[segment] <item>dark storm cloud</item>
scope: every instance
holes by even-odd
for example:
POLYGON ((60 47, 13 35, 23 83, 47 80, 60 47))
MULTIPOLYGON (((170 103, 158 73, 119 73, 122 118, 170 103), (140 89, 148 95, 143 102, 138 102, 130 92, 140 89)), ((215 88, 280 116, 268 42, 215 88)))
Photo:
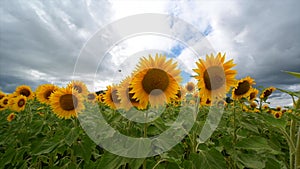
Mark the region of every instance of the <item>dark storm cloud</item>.
MULTIPOLYGON (((34 70, 49 77, 54 78, 70 79, 73 72, 75 62, 80 50, 82 46, 95 31, 100 28, 103 24, 108 22, 110 13, 109 10, 110 4, 105 1, 100 2, 88 1, 25 1, 1 1, 0 4, 0 60, 1 80, 7 80, 6 76, 10 75, 26 76, 26 79, 32 79, 27 70, 34 70)), ((1 86, 5 91, 6 87, 1 86)), ((1 85, 7 82, 2 82, 1 85)), ((14 78, 15 76, 9 77, 14 78)))
POLYGON ((258 84, 263 85, 272 85, 277 86, 299 84, 300 81, 280 71, 284 70, 300 72, 300 40, 296 37, 300 37, 300 13, 298 9, 300 1, 262 1, 240 2, 241 13, 235 17, 230 18, 226 18, 226 25, 225 29, 229 31, 234 31, 238 35, 246 32, 242 38, 242 42, 236 41, 233 44, 239 55, 237 61, 237 68, 239 72, 239 77, 250 75, 255 78, 258 84))
POLYGON ((26 85, 30 86, 32 90, 35 90, 37 86, 41 84, 42 83, 50 83, 48 82, 43 80, 39 81, 35 81, 28 79, 27 79, 24 77, 15 76, 7 75, 1 75, 0 78, 0 88, 1 90, 6 92, 7 93, 11 93, 15 91, 16 87, 17 87, 21 85, 26 85))

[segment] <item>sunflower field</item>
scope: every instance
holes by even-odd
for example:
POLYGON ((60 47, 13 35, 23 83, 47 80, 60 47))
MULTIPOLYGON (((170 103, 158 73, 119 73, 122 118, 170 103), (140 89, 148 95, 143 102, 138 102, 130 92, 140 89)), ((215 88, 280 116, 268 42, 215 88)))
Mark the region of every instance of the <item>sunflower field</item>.
MULTIPOLYGON (((12 94, 0 91, 0 168, 89 168, 112 169, 206 169, 239 168, 296 169, 300 168, 300 91, 295 92, 277 88, 271 86, 266 88, 256 87, 255 79, 248 76, 241 79, 236 79, 237 71, 233 69, 235 65, 233 60, 225 61, 225 54, 218 53, 217 55, 207 55, 205 59, 199 59, 192 70, 196 73, 193 77, 197 83, 189 82, 183 87, 182 83, 181 72, 176 61, 161 55, 142 57, 132 73, 118 84, 110 84, 105 90, 96 93, 90 92, 83 81, 72 81, 66 86, 60 87, 53 84, 42 84, 33 91, 31 87, 26 85, 19 85, 12 94), (275 90, 286 93, 290 95, 294 106, 278 107, 271 107, 268 99, 275 90), (135 141, 121 140, 125 136, 136 139, 135 141), (139 141, 150 137, 154 142, 139 141), (158 136, 166 134, 163 138, 158 136)), ((296 78, 300 78, 300 73, 292 72, 286 72, 296 78)))

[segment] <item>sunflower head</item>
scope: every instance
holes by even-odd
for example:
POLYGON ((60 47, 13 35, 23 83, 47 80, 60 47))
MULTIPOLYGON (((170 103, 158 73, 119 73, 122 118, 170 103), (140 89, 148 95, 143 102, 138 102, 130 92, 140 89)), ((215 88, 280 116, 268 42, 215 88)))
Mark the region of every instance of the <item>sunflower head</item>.
POLYGON ((20 85, 22 86, 18 86, 15 91, 15 95, 20 96, 18 95, 22 95, 26 97, 28 98, 26 99, 32 99, 34 98, 34 94, 30 87, 26 85, 20 85))
POLYGON ((265 110, 269 108, 269 105, 267 104, 263 104, 262 106, 262 110, 263 109, 265 110))
POLYGON ((59 118, 63 118, 68 119, 72 117, 76 117, 78 116, 78 112, 81 112, 84 108, 83 99, 82 95, 79 94, 77 90, 73 90, 73 88, 69 86, 70 87, 62 88, 61 88, 57 90, 52 94, 50 96, 50 104, 55 115, 56 114, 59 118))
POLYGON ((130 93, 132 89, 132 87, 130 85, 132 78, 130 77, 128 77, 124 79, 118 87, 117 92, 118 97, 120 100, 120 108, 125 109, 127 111, 133 107, 135 107, 139 109, 146 109, 147 107, 146 101, 144 104, 140 104, 140 103, 137 99, 133 98, 134 93, 130 93))
POLYGON ((281 111, 273 111, 272 113, 275 118, 281 118, 283 114, 282 113, 281 111))
POLYGON ((176 95, 176 99, 174 101, 178 102, 179 101, 183 101, 185 98, 187 92, 185 88, 181 86, 180 85, 180 89, 177 91, 176 95))
POLYGON ((277 106, 276 109, 276 111, 281 111, 282 110, 281 106, 277 106))
POLYGON ((98 95, 97 98, 98 102, 100 103, 104 103, 104 94, 102 93, 98 95))
POLYGON ((0 111, 3 110, 7 109, 6 108, 6 106, 1 104, 3 102, 2 99, 6 97, 6 94, 4 93, 0 90, 0 111))
POLYGON ((69 87, 70 87, 77 91, 78 93, 86 96, 89 92, 85 84, 81 81, 72 81, 66 86, 69 87))
POLYGON ((96 102, 97 100, 97 95, 94 93, 90 93, 86 96, 88 97, 86 98, 88 102, 96 102))
POLYGON ((224 63, 225 59, 225 53, 223 56, 219 52, 215 58, 212 53, 211 56, 206 55, 206 60, 199 59, 199 62, 196 62, 198 68, 196 69, 192 69, 198 74, 195 77, 198 81, 197 85, 200 90, 200 96, 202 97, 208 98, 211 100, 213 98, 224 98, 226 94, 229 90, 231 86, 234 86, 236 82, 235 77, 237 73, 237 71, 233 70, 230 69, 236 65, 234 63, 233 65, 233 60, 224 63))
POLYGON ((7 121, 10 122, 16 117, 16 114, 14 113, 10 113, 7 117, 7 121))
POLYGON ((272 87, 267 88, 263 90, 260 96, 261 99, 266 100, 267 100, 267 98, 277 89, 275 88, 271 86, 272 87))
POLYGON ((193 93, 195 89, 195 84, 192 82, 188 82, 185 87, 186 91, 189 93, 193 93))
POLYGON ((172 100, 177 98, 176 94, 180 88, 179 83, 181 80, 180 71, 177 67, 177 63, 173 63, 173 59, 166 60, 166 56, 164 56, 156 54, 154 59, 150 54, 148 58, 143 57, 140 61, 139 64, 133 74, 132 80, 130 84, 130 88, 132 88, 129 93, 133 94, 132 98, 137 100, 140 104, 144 105, 148 105, 149 102, 150 105, 155 107, 166 103, 170 103, 172 100))
POLYGON ((0 100, 4 97, 7 95, 0 90, 0 100))
POLYGON ((17 97, 12 99, 12 104, 11 109, 14 111, 19 112, 24 110, 25 108, 26 103, 27 101, 27 97, 26 97, 22 95, 21 95, 17 97))
POLYGON ((251 102, 250 105, 250 107, 254 109, 258 106, 256 102, 251 102))
POLYGON ((251 88, 250 95, 249 93, 248 100, 251 102, 253 102, 256 98, 259 92, 257 89, 253 88, 251 88))
POLYGON ((38 100, 42 103, 50 104, 50 100, 49 99, 51 94, 55 92, 55 91, 60 88, 59 87, 55 85, 51 84, 45 84, 38 86, 38 88, 36 90, 36 95, 38 100))
POLYGON ((110 107, 110 108, 115 109, 119 108, 120 107, 120 103, 121 101, 117 94, 118 92, 118 87, 117 85, 113 85, 111 86, 107 86, 107 91, 105 92, 104 99, 104 103, 110 107))
POLYGON ((255 83, 254 78, 253 80, 250 76, 246 77, 238 81, 236 85, 233 89, 232 91, 232 95, 233 99, 238 100, 243 98, 243 97, 245 98, 249 97, 250 94, 252 90, 252 85, 256 84, 255 83))
POLYGON ((9 107, 10 107, 11 98, 9 96, 5 96, 1 99, 0 100, 0 107, 1 109, 0 110, 3 110, 9 107))

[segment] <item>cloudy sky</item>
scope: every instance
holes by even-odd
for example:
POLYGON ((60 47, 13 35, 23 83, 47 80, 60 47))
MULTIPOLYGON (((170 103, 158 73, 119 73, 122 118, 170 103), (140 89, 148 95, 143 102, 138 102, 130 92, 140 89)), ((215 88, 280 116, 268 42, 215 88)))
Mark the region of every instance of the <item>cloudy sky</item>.
MULTIPOLYGON (((102 89, 107 85, 119 80, 128 75, 138 61, 137 57, 143 56, 150 51, 161 51, 178 62, 182 70, 183 84, 191 80, 192 69, 196 67, 195 62, 198 58, 194 56, 189 47, 180 42, 169 37, 152 34, 141 34, 123 39, 117 44, 108 47, 108 43, 92 46, 95 50, 106 49, 107 53, 103 56, 94 55, 89 58, 84 55, 85 48, 98 33, 105 29, 111 30, 110 34, 103 35, 108 41, 119 35, 123 28, 109 29, 111 25, 125 18, 129 18, 135 15, 148 13, 163 14, 171 18, 177 18, 192 26, 201 33, 201 41, 205 38, 205 44, 209 44, 211 51, 226 53, 227 59, 234 59, 239 79, 249 75, 256 80, 257 86, 273 86, 289 90, 300 90, 300 81, 280 71, 285 70, 300 72, 300 13, 298 9, 300 1, 294 0, 282 1, 278 0, 260 1, 196 1, 166 1, 161 2, 155 1, 95 1, 91 0, 83 1, 34 1, 2 0, 0 6, 0 89, 8 93, 13 92, 16 86, 24 84, 29 85, 34 89, 39 85, 45 83, 53 83, 61 86, 66 85, 71 79, 77 79, 86 82, 91 91, 102 89), (85 76, 80 76, 79 72, 84 72, 85 76)), ((192 32, 189 27, 181 26, 174 21, 169 26, 170 30, 176 29, 176 35, 190 42, 199 42, 199 37, 192 32)), ((286 95, 276 91, 272 98, 273 105, 287 105, 291 103, 291 99, 286 95)), ((141 23, 132 23, 128 27, 133 29, 141 23)))

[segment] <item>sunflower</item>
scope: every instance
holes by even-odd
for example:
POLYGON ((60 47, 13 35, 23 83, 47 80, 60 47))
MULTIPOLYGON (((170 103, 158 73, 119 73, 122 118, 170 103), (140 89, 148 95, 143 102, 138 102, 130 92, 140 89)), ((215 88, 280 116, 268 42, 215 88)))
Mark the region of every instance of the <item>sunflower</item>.
POLYGON ((104 103, 104 94, 102 93, 98 95, 97 98, 98 102, 103 103, 104 103))
POLYGON ((7 117, 7 121, 10 122, 16 117, 15 113, 10 113, 7 117))
POLYGON ((62 88, 61 88, 57 90, 53 93, 50 96, 49 101, 50 99, 50 104, 54 113, 60 118, 63 118, 68 119, 72 117, 77 117, 78 113, 79 112, 83 110, 85 108, 83 103, 83 99, 82 95, 79 94, 77 90, 73 90, 73 88, 69 86, 70 87, 62 88))
POLYGON ((86 96, 88 97, 86 98, 88 102, 93 102, 94 104, 97 100, 97 95, 94 93, 90 93, 86 96))
POLYGON ((174 101, 183 101, 185 99, 186 93, 187 92, 185 88, 181 86, 180 87, 176 94, 177 97, 176 98, 174 101))
POLYGON ((1 91, 0 92, 0 100, 4 97, 7 95, 1 91))
POLYGON ((261 99, 267 99, 272 93, 272 92, 276 90, 276 88, 275 88, 271 86, 272 87, 267 88, 264 90, 262 92, 260 96, 261 99))
POLYGON ((281 111, 282 110, 281 106, 277 106, 275 110, 277 111, 281 111))
POLYGON ((132 98, 137 100, 143 105, 147 105, 149 102, 152 106, 156 107, 165 103, 170 103, 172 99, 176 99, 177 98, 176 94, 180 88, 179 84, 181 80, 180 71, 177 67, 177 63, 173 63, 173 59, 166 60, 166 56, 164 56, 156 54, 155 58, 149 55, 148 59, 144 57, 140 60, 139 64, 136 70, 133 74, 133 78, 130 86, 132 89, 130 93, 134 94, 132 98))
POLYGON ((79 81, 72 81, 66 86, 69 87, 70 87, 78 91, 78 93, 86 96, 89 92, 86 86, 83 82, 79 81))
POLYGON ((248 76, 238 81, 236 86, 233 88, 232 92, 232 96, 234 100, 238 100, 244 97, 245 98, 249 96, 252 88, 252 85, 256 84, 255 83, 254 79, 252 79, 252 78, 248 76))
POLYGON ((251 102, 250 105, 250 107, 254 109, 258 106, 256 102, 251 102))
POLYGON ((266 110, 267 108, 268 110, 269 106, 268 104, 264 104, 263 106, 262 104, 262 109, 266 110))
POLYGON ((28 98, 26 99, 32 99, 34 98, 34 94, 29 86, 25 85, 20 85, 22 86, 18 86, 15 91, 15 95, 20 96, 18 95, 22 95, 26 97, 28 98))
POLYGON ((107 90, 104 96, 103 95, 104 99, 104 103, 113 109, 115 109, 119 108, 120 104, 120 100, 117 94, 118 90, 117 91, 118 86, 116 85, 109 86, 111 85, 107 86, 107 90))
POLYGON ((139 109, 145 109, 147 108, 147 104, 140 104, 137 100, 133 98, 133 94, 129 92, 133 89, 130 87, 130 83, 132 79, 131 77, 128 77, 122 81, 118 88, 117 93, 119 99, 120 97, 120 108, 124 108, 127 112, 130 108, 135 107, 139 109))
POLYGON ((40 85, 36 90, 36 95, 38 100, 42 103, 50 104, 50 100, 49 99, 51 94, 55 92, 59 87, 55 85, 51 84, 42 84, 44 85, 40 85))
POLYGON ((197 85, 200 90, 200 96, 203 97, 208 98, 211 100, 213 98, 224 98, 226 94, 230 89, 230 87, 235 85, 236 82, 235 77, 236 73, 237 75, 237 70, 231 70, 231 68, 235 66, 235 65, 232 60, 229 61, 224 63, 225 57, 225 53, 222 57, 220 52, 219 52, 215 58, 212 53, 211 56, 206 55, 206 60, 199 59, 199 62, 196 62, 198 68, 197 69, 193 69, 193 71, 197 73, 198 75, 194 77, 198 80, 198 81, 197 85))
POLYGON ((16 98, 12 99, 11 108, 13 111, 19 112, 24 110, 25 108, 26 103, 27 101, 27 97, 26 97, 22 95, 18 96, 16 98))
MULTIPOLYGON (((0 111, 3 110, 7 109, 6 108, 6 106, 1 103, 5 100, 1 100, 7 97, 6 96, 8 95, 4 94, 1 90, 0 93, 0 111)), ((7 99, 7 101, 8 101, 8 100, 7 99)))
POLYGON ((281 118, 283 114, 282 113, 281 111, 272 111, 272 115, 273 114, 275 118, 281 118))
POLYGON ((147 104, 140 104, 140 102, 133 98, 133 94, 129 92, 133 89, 130 87, 130 83, 132 79, 131 77, 128 77, 124 80, 123 80, 119 86, 117 94, 121 101, 120 102, 120 108, 122 108, 126 110, 127 112, 131 107, 135 107, 139 109, 145 109, 147 108, 147 104))
POLYGON ((5 96, 1 99, 0 100, 0 110, 3 110, 9 107, 10 103, 9 105, 10 99, 10 97, 9 96, 5 96))
POLYGON ((195 89, 195 84, 192 82, 188 82, 185 87, 186 91, 189 93, 193 93, 195 89))
POLYGON ((256 99, 257 95, 259 92, 257 89, 253 88, 249 89, 251 90, 248 98, 250 102, 252 102, 256 99))

